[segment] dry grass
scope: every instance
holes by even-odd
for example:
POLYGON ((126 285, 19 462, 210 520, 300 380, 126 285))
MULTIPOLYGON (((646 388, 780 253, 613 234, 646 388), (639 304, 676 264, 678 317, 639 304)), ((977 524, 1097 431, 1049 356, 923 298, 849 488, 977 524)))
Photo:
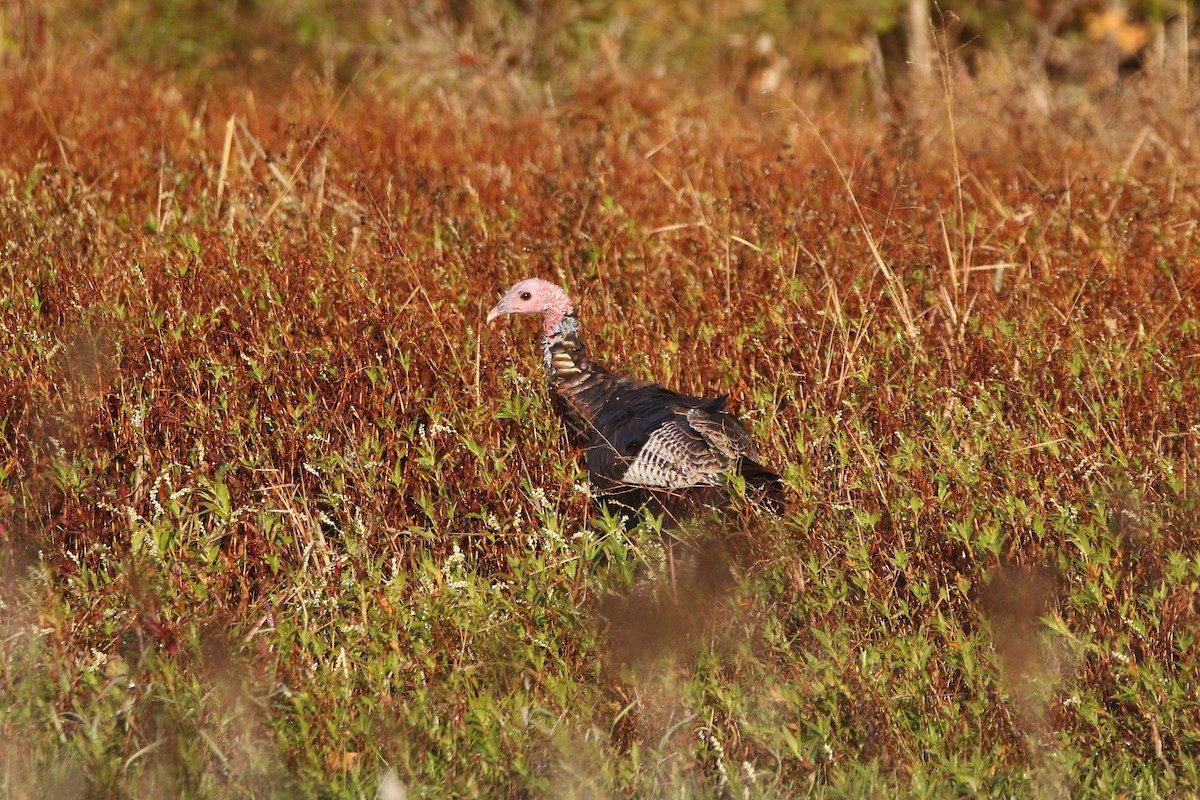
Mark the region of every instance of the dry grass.
POLYGON ((517 114, 449 95, 394 101, 365 77, 346 94, 323 83, 291 82, 278 96, 198 88, 91 58, 5 71, 0 89, 0 273, 0 367, 1 741, 0 784, 9 796, 281 795, 372 796, 386 767, 416 795, 609 795, 1186 794, 1197 786, 1197 421, 1200 417, 1196 155, 1189 112, 1134 88, 1084 108, 1029 111, 1016 94, 945 80, 938 113, 890 124, 813 110, 798 96, 742 103, 613 73, 548 106, 524 98, 517 114), (792 492, 788 513, 737 542, 732 586, 670 579, 652 525, 624 532, 588 509, 579 468, 544 400, 531 327, 484 328, 483 313, 513 279, 537 274, 563 280, 577 297, 592 347, 610 362, 690 392, 728 392, 792 492))

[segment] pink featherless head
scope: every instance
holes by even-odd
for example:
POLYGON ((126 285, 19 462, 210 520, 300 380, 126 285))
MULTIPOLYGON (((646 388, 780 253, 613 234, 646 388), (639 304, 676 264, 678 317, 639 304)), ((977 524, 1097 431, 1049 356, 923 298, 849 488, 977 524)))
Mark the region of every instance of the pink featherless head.
POLYGON ((547 336, 551 334, 561 321, 575 310, 566 292, 560 287, 543 279, 533 278, 520 281, 512 286, 487 316, 488 323, 501 316, 509 314, 543 314, 547 336))

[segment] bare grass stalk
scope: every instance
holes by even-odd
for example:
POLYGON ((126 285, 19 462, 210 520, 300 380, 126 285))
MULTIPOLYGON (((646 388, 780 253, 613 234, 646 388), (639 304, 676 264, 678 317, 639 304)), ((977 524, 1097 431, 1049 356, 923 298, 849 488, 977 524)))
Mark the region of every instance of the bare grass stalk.
POLYGON ((236 124, 236 116, 232 115, 226 120, 218 178, 216 197, 216 210, 219 215, 227 178, 236 124))
POLYGON ((878 272, 884 279, 886 293, 909 341, 921 350, 920 338, 915 323, 915 319, 906 288, 883 258, 845 171, 830 148, 826 140, 806 113, 793 102, 792 107, 802 118, 820 143, 822 148, 837 172, 844 188, 856 212, 859 232, 867 244, 878 272))

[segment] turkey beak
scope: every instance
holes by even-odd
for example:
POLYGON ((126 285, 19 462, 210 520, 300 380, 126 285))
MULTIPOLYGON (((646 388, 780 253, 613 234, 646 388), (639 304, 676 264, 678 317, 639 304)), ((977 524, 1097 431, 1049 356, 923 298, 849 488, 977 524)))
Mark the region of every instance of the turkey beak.
POLYGON ((503 301, 489 311, 485 323, 490 324, 498 317, 506 313, 505 309, 503 307, 503 301))

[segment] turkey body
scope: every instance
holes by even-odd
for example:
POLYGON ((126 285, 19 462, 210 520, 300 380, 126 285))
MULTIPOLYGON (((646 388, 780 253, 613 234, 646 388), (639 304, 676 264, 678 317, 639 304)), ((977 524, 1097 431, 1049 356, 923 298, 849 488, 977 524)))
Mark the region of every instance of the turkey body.
POLYGON ((580 338, 573 308, 562 289, 547 282, 534 279, 518 283, 489 315, 489 320, 503 313, 542 313, 547 318, 542 355, 553 403, 574 441, 585 448, 588 475, 601 499, 633 509, 645 508, 676 520, 728 505, 732 497, 730 476, 741 475, 749 494, 777 508, 782 505, 783 493, 781 477, 759 462, 759 453, 745 425, 725 408, 725 397, 707 398, 690 396, 610 371, 592 358, 580 338), (531 301, 533 310, 523 311, 522 303, 531 301))
POLYGON ((759 453, 745 425, 724 407, 725 397, 705 398, 681 394, 654 383, 644 383, 611 371, 594 361, 573 331, 566 331, 548 341, 549 365, 547 376, 557 411, 584 450, 589 478, 601 497, 634 509, 642 507, 675 518, 694 515, 707 507, 721 507, 730 501, 729 476, 736 472, 774 504, 782 504, 782 485, 778 476, 758 462, 759 453))

